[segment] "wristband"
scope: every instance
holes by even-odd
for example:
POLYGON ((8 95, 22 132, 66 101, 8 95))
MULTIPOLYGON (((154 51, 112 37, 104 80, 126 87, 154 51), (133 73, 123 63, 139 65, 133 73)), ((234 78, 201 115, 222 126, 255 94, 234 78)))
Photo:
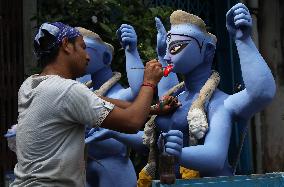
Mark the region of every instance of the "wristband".
POLYGON ((156 86, 150 83, 146 82, 145 82, 140 86, 147 86, 152 88, 155 93, 156 87, 156 86))

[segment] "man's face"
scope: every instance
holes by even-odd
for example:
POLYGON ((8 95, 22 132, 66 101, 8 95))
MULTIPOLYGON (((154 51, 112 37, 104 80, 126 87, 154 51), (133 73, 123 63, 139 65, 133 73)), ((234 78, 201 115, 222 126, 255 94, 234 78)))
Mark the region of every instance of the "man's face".
POLYGON ((168 33, 167 42, 167 51, 165 57, 164 57, 167 62, 173 65, 173 72, 180 73, 184 74, 189 73, 199 65, 202 63, 204 50, 203 49, 204 34, 194 25, 190 26, 191 25, 177 25, 172 27, 168 33))
POLYGON ((72 52, 71 56, 72 60, 71 61, 71 65, 72 71, 75 77, 74 78, 82 76, 85 74, 88 63, 90 59, 90 58, 87 52, 85 51, 86 47, 85 42, 84 44, 83 38, 84 37, 80 36, 75 39, 73 54, 72 52))

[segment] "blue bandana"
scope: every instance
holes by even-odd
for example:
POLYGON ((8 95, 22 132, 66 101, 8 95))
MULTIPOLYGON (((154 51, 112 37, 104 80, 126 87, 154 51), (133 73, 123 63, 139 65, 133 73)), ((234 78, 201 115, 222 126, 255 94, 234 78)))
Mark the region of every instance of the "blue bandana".
POLYGON ((80 32, 74 28, 64 24, 60 22, 55 22, 53 23, 43 23, 39 29, 37 35, 35 36, 34 43, 36 44, 35 47, 35 52, 37 57, 39 58, 45 54, 51 53, 52 49, 59 47, 64 37, 69 39, 81 36, 80 32), (55 41, 50 43, 46 50, 44 50, 40 49, 41 44, 39 39, 45 36, 45 35, 43 31, 44 30, 55 37, 56 40, 55 41))

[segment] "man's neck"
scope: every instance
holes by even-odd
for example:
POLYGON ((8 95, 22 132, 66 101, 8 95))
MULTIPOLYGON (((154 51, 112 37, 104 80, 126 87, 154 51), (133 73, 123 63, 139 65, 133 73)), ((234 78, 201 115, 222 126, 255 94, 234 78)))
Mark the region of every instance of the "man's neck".
POLYGON ((65 65, 63 65, 61 61, 54 61, 50 63, 46 66, 45 66, 43 70, 40 74, 40 76, 49 75, 57 75, 64 78, 68 79, 72 79, 74 78, 72 74, 65 65))

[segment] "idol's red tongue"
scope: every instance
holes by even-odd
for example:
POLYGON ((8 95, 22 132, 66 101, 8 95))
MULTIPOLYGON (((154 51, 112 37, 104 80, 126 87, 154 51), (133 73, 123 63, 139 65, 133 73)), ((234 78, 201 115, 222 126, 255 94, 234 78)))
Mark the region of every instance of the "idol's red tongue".
POLYGON ((166 77, 167 77, 172 70, 173 69, 173 65, 171 64, 167 66, 165 67, 167 68, 165 68, 163 73, 165 78, 166 77))

